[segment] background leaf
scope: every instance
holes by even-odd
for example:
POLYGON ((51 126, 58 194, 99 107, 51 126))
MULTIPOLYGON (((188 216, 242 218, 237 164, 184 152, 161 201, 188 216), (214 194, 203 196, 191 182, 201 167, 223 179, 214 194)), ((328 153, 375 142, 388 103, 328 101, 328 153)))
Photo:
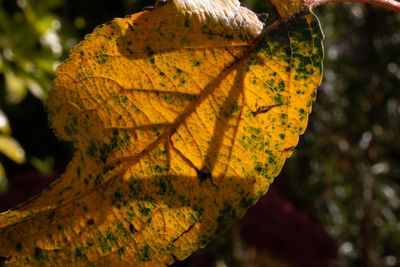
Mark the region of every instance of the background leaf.
POLYGON ((6 155, 11 159, 17 163, 21 164, 24 163, 25 159, 25 152, 16 140, 10 137, 1 135, 0 136, 0 152, 4 153, 6 155))

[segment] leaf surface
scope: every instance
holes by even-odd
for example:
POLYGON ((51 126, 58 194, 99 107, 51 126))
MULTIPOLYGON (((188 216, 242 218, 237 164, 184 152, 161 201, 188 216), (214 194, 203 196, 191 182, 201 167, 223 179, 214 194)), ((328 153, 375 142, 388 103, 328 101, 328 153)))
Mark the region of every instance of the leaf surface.
POLYGON ((287 18, 293 14, 299 11, 303 7, 310 3, 304 0, 270 0, 271 2, 275 7, 282 18, 287 18))
POLYGON ((181 1, 175 0, 150 11, 146 11, 100 26, 69 53, 71 58, 60 65, 47 104, 50 124, 61 139, 73 142, 76 152, 64 175, 38 197, 0 215, 0 254, 9 257, 10 264, 33 266, 162 266, 185 258, 198 248, 206 245, 215 235, 224 231, 265 193, 298 142, 298 136, 304 132, 315 95, 315 88, 321 83, 322 67, 322 35, 317 18, 308 11, 255 42, 254 38, 261 32, 263 26, 256 15, 233 0, 217 1, 181 1))

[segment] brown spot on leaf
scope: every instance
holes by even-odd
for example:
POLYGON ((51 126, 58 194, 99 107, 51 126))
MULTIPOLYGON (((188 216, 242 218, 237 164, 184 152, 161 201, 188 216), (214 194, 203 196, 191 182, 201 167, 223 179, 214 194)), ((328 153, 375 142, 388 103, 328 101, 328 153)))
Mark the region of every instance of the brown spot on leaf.
POLYGON ((270 110, 275 107, 279 106, 281 105, 273 105, 271 106, 263 106, 258 108, 257 111, 253 112, 254 117, 255 116, 259 114, 268 112, 270 110))
POLYGON ((199 181, 204 181, 208 179, 212 179, 212 175, 210 171, 205 167, 204 169, 200 170, 201 171, 197 170, 198 178, 201 180, 199 181))

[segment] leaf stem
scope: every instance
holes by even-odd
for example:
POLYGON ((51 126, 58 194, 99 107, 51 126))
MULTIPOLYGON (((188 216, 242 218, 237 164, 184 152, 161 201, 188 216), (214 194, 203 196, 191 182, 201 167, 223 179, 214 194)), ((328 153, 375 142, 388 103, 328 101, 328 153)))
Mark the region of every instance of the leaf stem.
POLYGON ((263 39, 264 38, 268 35, 274 30, 276 29, 286 22, 289 19, 279 19, 277 20, 266 28, 264 28, 262 32, 256 37, 255 38, 252 43, 253 43, 254 47, 258 45, 263 39))
POLYGON ((339 2, 358 2, 376 5, 379 6, 398 12, 400 12, 400 3, 399 1, 391 0, 309 0, 306 4, 307 7, 313 8, 322 5, 330 3, 339 2))

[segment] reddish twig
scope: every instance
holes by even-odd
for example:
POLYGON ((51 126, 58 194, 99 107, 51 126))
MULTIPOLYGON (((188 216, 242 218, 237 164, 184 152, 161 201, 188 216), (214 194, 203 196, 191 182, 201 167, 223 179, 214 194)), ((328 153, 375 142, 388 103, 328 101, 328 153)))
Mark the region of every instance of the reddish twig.
POLYGON ((399 1, 391 0, 310 0, 306 2, 306 6, 313 8, 314 7, 330 3, 337 2, 358 2, 376 5, 379 6, 398 12, 400 12, 400 3, 399 1))
POLYGON ((400 2, 395 0, 305 0, 304 5, 300 8, 296 10, 286 18, 282 19, 282 18, 277 20, 267 28, 264 29, 253 41, 253 45, 257 46, 256 45, 272 31, 276 29, 289 20, 305 9, 312 8, 326 4, 337 2, 359 2, 364 3, 371 4, 383 7, 396 12, 400 12, 400 2))

